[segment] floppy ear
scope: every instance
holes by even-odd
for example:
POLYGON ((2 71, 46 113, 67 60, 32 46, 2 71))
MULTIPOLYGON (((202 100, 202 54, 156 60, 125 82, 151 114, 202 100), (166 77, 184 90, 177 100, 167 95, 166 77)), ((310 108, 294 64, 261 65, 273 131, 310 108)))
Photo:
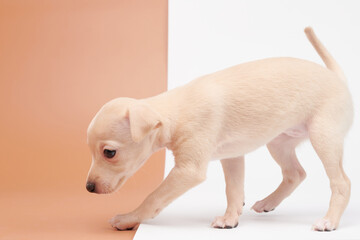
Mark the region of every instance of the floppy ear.
POLYGON ((135 104, 131 106, 130 106, 128 110, 128 114, 130 126, 131 135, 134 142, 138 143, 142 141, 153 129, 159 128, 162 124, 159 114, 153 110, 152 110, 150 106, 143 104, 135 104))

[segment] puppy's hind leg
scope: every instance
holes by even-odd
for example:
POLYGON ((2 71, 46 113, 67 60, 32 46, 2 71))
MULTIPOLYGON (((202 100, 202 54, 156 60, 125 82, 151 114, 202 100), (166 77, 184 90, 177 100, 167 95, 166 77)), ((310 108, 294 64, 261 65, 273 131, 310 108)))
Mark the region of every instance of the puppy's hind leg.
POLYGON ((238 223, 238 219, 242 212, 243 207, 244 203, 244 158, 242 155, 241 157, 221 160, 222 165, 224 173, 226 184, 227 208, 224 216, 216 217, 212 224, 212 227, 217 228, 232 228, 237 227, 238 223))
POLYGON ((329 177, 332 194, 328 211, 324 218, 320 220, 313 225, 313 229, 319 231, 329 231, 334 230, 338 227, 340 219, 348 203, 350 196, 351 186, 349 178, 346 175, 343 169, 342 163, 343 153, 343 144, 345 133, 347 129, 341 121, 334 119, 334 114, 327 119, 320 117, 315 118, 310 124, 309 129, 310 140, 316 152, 323 163, 327 176, 329 177))
POLYGON ((269 151, 272 156, 281 168, 283 176, 283 180, 276 190, 268 196, 262 200, 255 203, 252 207, 253 210, 259 213, 264 212, 268 212, 273 210, 287 197, 292 193, 301 182, 305 179, 306 175, 304 170, 298 161, 295 151, 296 146, 307 137, 307 133, 304 128, 300 136, 292 136, 291 134, 283 133, 274 139, 269 143, 267 145, 269 151))

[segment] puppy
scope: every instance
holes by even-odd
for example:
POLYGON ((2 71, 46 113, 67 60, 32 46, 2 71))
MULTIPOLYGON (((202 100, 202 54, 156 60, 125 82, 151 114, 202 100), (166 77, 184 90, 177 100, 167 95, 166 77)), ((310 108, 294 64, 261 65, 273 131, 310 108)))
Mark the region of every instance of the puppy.
POLYGON ((322 162, 329 178, 332 193, 328 211, 324 217, 313 225, 313 230, 324 231, 335 230, 348 203, 350 195, 350 181, 342 167, 343 146, 344 138, 351 125, 353 117, 352 102, 342 70, 318 39, 311 28, 306 28, 304 32, 328 68, 308 61, 292 58, 275 58, 260 60, 242 64, 201 77, 183 86, 147 99, 118 98, 106 103, 95 116, 88 129, 88 142, 92 155, 92 164, 88 176, 86 187, 89 192, 100 193, 111 193, 120 188, 128 178, 136 172, 153 153, 164 147, 171 149, 175 157, 175 166, 159 187, 145 199, 138 208, 127 214, 115 216, 110 222, 113 227, 119 230, 135 229, 143 220, 154 218, 165 207, 182 194, 205 180, 209 160, 221 159, 226 181, 227 208, 224 216, 216 217, 211 226, 217 228, 235 228, 243 209, 244 193, 244 155, 265 144, 273 157, 282 169, 283 179, 278 188, 266 198, 255 203, 252 209, 259 213, 273 210, 303 182, 306 175, 295 154, 295 149, 298 144, 308 138, 322 162))

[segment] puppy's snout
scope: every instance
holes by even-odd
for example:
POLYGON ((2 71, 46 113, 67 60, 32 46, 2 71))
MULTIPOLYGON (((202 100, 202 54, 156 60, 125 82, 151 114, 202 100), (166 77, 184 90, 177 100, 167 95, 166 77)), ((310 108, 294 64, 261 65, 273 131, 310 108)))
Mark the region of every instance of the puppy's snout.
POLYGON ((89 182, 86 184, 86 189, 90 192, 95 192, 95 183, 89 182))

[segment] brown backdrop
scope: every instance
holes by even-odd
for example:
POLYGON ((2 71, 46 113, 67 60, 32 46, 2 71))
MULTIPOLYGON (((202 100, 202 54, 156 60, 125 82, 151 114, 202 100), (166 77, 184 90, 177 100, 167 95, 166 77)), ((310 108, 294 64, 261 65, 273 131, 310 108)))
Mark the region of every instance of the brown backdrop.
POLYGON ((154 95, 166 90, 167 40, 167 0, 119 0, 110 1, 72 0, 52 1, 30 0, 0 0, 0 177, 0 239, 112 239, 131 238, 135 232, 119 232, 112 230, 107 221, 113 215, 126 212, 137 206, 149 192, 156 187, 163 178, 164 151, 157 153, 149 161, 119 192, 111 195, 96 195, 85 192, 85 182, 91 159, 86 143, 86 132, 87 126, 94 115, 104 103, 111 99, 121 96, 140 98, 154 95))

